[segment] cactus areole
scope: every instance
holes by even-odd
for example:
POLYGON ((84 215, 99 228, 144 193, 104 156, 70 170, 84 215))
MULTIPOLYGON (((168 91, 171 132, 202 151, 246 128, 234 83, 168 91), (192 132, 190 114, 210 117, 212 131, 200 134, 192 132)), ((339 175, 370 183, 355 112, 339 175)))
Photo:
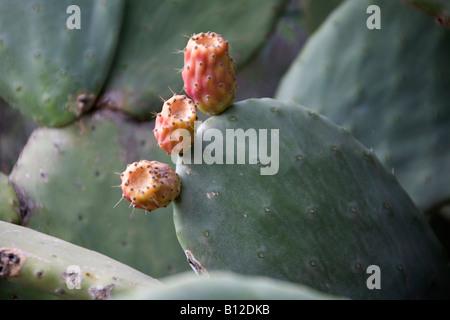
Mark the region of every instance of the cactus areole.
POLYGON ((235 66, 233 60, 230 56, 228 50, 228 42, 224 40, 222 36, 213 32, 194 34, 189 40, 184 52, 184 67, 182 71, 185 92, 198 104, 198 108, 204 113, 210 115, 219 114, 231 106, 235 98, 236 88, 235 66))
POLYGON ((177 198, 179 194, 181 185, 181 181, 176 172, 167 164, 154 161, 141 160, 128 165, 126 169, 121 175, 121 179, 122 197, 131 202, 133 207, 143 209, 150 211, 169 205, 171 201, 177 198))
POLYGON ((153 131, 159 147, 164 150, 169 154, 171 154, 173 149, 179 142, 180 137, 177 133, 176 129, 183 129, 187 130, 191 136, 191 140, 193 143, 194 131, 194 123, 197 118, 197 108, 195 103, 184 95, 174 95, 171 99, 165 101, 161 112, 157 116, 155 123, 155 127, 153 131))

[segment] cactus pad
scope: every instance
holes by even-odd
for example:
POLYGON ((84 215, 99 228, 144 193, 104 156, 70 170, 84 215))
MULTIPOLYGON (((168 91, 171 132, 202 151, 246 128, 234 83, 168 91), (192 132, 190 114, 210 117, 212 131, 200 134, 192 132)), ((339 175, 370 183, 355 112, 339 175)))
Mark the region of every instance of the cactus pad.
POLYGON ((19 224, 21 223, 20 203, 13 186, 9 180, 8 176, 7 176, 0 172, 0 221, 4 221, 19 224))
POLYGON ((266 277, 250 277, 228 272, 216 272, 211 274, 209 278, 197 278, 193 273, 184 273, 172 276, 161 280, 165 285, 149 291, 139 296, 132 296, 130 297, 136 299, 157 300, 262 300, 334 300, 343 298, 325 294, 319 291, 303 286, 266 277))
POLYGON ((30 286, 64 298, 102 300, 112 298, 116 295, 135 294, 161 286, 160 282, 110 258, 94 252, 21 226, 17 226, 4 222, 0 222, 0 278, 9 280, 25 286, 30 286))
POLYGON ((203 30, 213 30, 223 35, 230 43, 230 52, 239 68, 244 66, 262 45, 278 18, 285 4, 285 0, 250 0, 246 1, 230 0, 224 5, 222 1, 199 0, 180 0, 176 1, 127 1, 120 39, 120 44, 109 79, 99 104, 122 110, 140 119, 149 119, 152 111, 159 112, 160 97, 171 96, 171 90, 182 93, 183 81, 177 70, 183 67, 182 49, 186 46, 186 37, 203 30))
POLYGON ((22 113, 32 118, 40 124, 50 126, 62 126, 68 124, 91 107, 105 80, 117 45, 117 33, 120 29, 124 1, 120 0, 99 1, 81 0, 75 1, 80 9, 81 29, 67 29, 67 21, 71 15, 67 13, 67 8, 75 3, 72 1, 0 1, 0 95, 12 106, 20 109, 22 113))
POLYGON ((304 284, 328 293, 361 299, 376 299, 448 297, 450 288, 448 260, 425 218, 391 174, 385 170, 377 158, 346 131, 325 118, 296 104, 282 102, 271 99, 252 99, 238 102, 222 114, 210 118, 198 128, 193 150, 194 162, 176 165, 183 184, 179 199, 174 202, 174 219, 178 238, 184 250, 191 253, 191 265, 197 270, 228 270, 249 275, 262 275, 304 284), (366 284, 368 276, 366 271, 371 264, 381 268, 382 290, 369 290, 366 284), (195 154, 203 153, 203 158, 215 152, 217 162, 196 164, 195 154), (261 169, 274 166, 279 158, 279 170, 273 175, 261 175, 261 169), (239 131, 245 133, 228 142, 227 134, 239 131), (217 137, 213 142, 201 144, 208 133, 217 137), (228 155, 233 145, 238 152, 233 159, 228 155), (237 164, 238 156, 245 154, 245 163, 237 164), (256 154, 249 148, 257 144, 260 151, 256 154), (219 145, 220 136, 227 138, 224 144, 219 145), (267 154, 272 154, 272 161, 267 161, 267 154))
POLYGON ((335 10, 323 25, 310 39, 281 82, 275 97, 285 101, 292 101, 309 107, 348 129, 355 137, 374 152, 389 171, 393 171, 398 180, 420 208, 425 210, 450 198, 450 185, 447 180, 450 173, 450 145, 447 140, 450 135, 450 109, 447 104, 450 99, 450 29, 435 23, 430 17, 401 1, 366 1, 350 0, 335 10), (379 5, 381 12, 381 30, 370 30, 365 26, 369 15, 365 11, 372 4, 379 5))
POLYGON ((104 110, 83 117, 69 126, 62 128, 40 128, 35 130, 30 138, 10 176, 11 180, 22 189, 35 206, 29 219, 28 226, 34 229, 106 255, 154 277, 160 277, 189 269, 185 256, 179 245, 175 235, 172 214, 172 206, 160 209, 152 214, 136 214, 128 201, 117 202, 120 198, 120 174, 128 164, 138 159, 148 158, 165 163, 171 163, 170 157, 157 146, 152 130, 152 123, 137 124, 116 112, 104 110))

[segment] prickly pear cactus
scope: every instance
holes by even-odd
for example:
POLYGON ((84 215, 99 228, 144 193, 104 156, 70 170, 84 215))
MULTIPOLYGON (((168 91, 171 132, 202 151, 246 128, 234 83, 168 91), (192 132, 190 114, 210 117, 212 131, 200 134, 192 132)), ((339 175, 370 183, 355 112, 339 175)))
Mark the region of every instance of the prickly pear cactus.
POLYGON ((129 265, 147 274, 158 277, 189 269, 188 264, 175 236, 172 215, 172 207, 162 208, 151 214, 145 214, 143 210, 133 210, 128 201, 121 201, 120 174, 128 164, 140 159, 150 159, 166 163, 172 163, 170 157, 158 148, 152 131, 153 123, 138 124, 119 113, 103 110, 83 117, 72 125, 61 128, 40 128, 34 131, 9 178, 22 189, 34 205, 29 221, 27 225, 34 229, 106 255, 129 265))
POLYGON ((0 300, 61 300, 62 298, 57 296, 53 294, 47 293, 35 288, 21 285, 4 279, 0 279, 0 300))
MULTIPOLYGON (((304 286, 265 277, 250 277, 228 272, 216 272, 205 278, 199 278, 191 273, 181 273, 161 280, 165 285, 153 290, 150 290, 139 296, 128 295, 123 298, 127 299, 164 300, 273 300, 330 300, 343 299, 345 298, 329 295, 324 293, 304 286)), ((270 313, 270 308, 266 310, 270 313)), ((264 311, 260 308, 260 312, 264 311)))
POLYGON ((122 110, 140 119, 149 119, 151 115, 149 111, 159 112, 160 97, 172 96, 171 90, 180 94, 183 89, 183 81, 177 70, 183 68, 183 56, 182 51, 186 44, 187 38, 196 33, 209 30, 221 33, 230 43, 230 53, 237 62, 238 68, 244 66, 263 44, 284 7, 285 0, 268 0, 264 1, 254 0, 243 1, 239 0, 230 0, 224 5, 222 1, 198 0, 180 0, 176 1, 128 1, 125 8, 123 27, 120 38, 120 43, 112 70, 99 105, 122 110))
POLYGON ((448 142, 450 111, 448 107, 450 78, 450 29, 437 24, 428 16, 401 1, 367 1, 349 0, 337 9, 312 37, 294 62, 278 88, 276 95, 277 99, 296 102, 307 106, 345 127, 368 148, 372 148, 387 170, 394 172, 399 181, 420 208, 425 209, 450 198, 450 185, 447 180, 450 173, 450 146, 448 142), (381 29, 370 30, 365 26, 369 16, 366 12, 368 5, 378 5, 381 12, 381 29))
POLYGON ((1 1, 0 6, 0 65, 0 95, 12 106, 20 109, 22 113, 31 117, 40 124, 50 126, 61 126, 69 123, 92 106, 104 82, 117 45, 117 33, 120 29, 124 1, 120 0, 99 1, 79 0, 75 2, 82 11, 80 13, 81 29, 67 29, 67 21, 70 16, 67 10, 75 1, 27 1, 1 1))
POLYGON ((24 227, 0 221, 0 278, 9 280, 22 285, 34 287, 45 292, 66 298, 102 300, 113 298, 117 295, 142 293, 161 286, 160 282, 125 265, 95 252, 82 248, 61 240, 24 227))
POLYGON ((450 296, 448 260, 422 213, 418 210, 392 174, 386 171, 373 153, 358 142, 346 131, 325 118, 296 104, 269 99, 251 99, 236 103, 224 113, 210 118, 198 128, 191 163, 177 164, 177 171, 184 183, 179 198, 174 204, 174 219, 178 238, 183 248, 190 257, 191 266, 200 273, 216 270, 228 270, 249 275, 263 275, 303 284, 328 293, 359 299, 382 299, 445 298, 450 296), (367 278, 366 268, 371 265, 378 265, 381 271, 382 290, 369 290, 366 284, 367 278), (242 154, 246 156, 244 164, 236 164, 242 154), (231 148, 235 148, 239 151, 230 157, 231 148))

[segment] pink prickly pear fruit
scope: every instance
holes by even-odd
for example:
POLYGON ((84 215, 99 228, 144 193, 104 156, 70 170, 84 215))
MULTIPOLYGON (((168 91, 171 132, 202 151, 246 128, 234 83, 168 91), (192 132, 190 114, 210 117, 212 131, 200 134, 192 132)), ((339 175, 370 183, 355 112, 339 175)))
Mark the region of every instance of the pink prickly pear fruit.
POLYGON ((190 38, 184 51, 184 67, 182 71, 185 92, 196 102, 199 109, 204 113, 208 115, 214 115, 222 112, 233 104, 237 87, 235 73, 235 66, 232 58, 230 57, 228 49, 228 41, 225 41, 221 35, 213 32, 202 33, 195 34, 190 38))
POLYGON ((173 148, 181 141, 178 139, 183 138, 178 135, 174 134, 175 130, 180 129, 185 129, 189 131, 191 139, 191 146, 194 140, 194 123, 197 118, 197 107, 195 103, 184 95, 176 95, 164 102, 162 110, 157 116, 155 123, 155 127, 153 131, 159 147, 171 155, 173 148))
POLYGON ((181 181, 177 173, 172 169, 170 165, 154 161, 141 160, 141 161, 128 164, 126 169, 121 175, 121 179, 122 197, 129 201, 136 208, 144 209, 150 211, 169 205, 171 201, 177 198, 179 194, 181 186, 181 181))

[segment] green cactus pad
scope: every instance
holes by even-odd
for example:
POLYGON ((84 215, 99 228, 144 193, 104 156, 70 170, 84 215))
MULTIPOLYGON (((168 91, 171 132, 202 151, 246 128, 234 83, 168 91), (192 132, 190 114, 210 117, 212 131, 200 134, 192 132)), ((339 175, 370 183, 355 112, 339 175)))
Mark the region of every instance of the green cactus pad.
POLYGON ((316 290, 303 286, 284 281, 277 280, 266 277, 255 277, 245 276, 228 272, 218 272, 212 273, 208 278, 198 278, 192 272, 174 275, 161 280, 164 286, 151 290, 141 295, 127 295, 122 298, 127 299, 164 300, 274 300, 325 300, 344 299, 342 298, 325 294, 316 290))
POLYGON ((1 266, 0 277, 26 286, 30 286, 61 297, 77 299, 93 299, 97 300, 112 298, 117 295, 130 294, 135 294, 157 288, 161 286, 160 282, 125 265, 98 253, 82 248, 61 240, 24 227, 0 221, 0 248, 1 266))
POLYGON ((139 125, 116 112, 106 110, 83 117, 72 125, 61 128, 40 128, 34 131, 23 151, 10 177, 34 203, 35 208, 27 225, 34 229, 109 256, 156 278, 189 269, 186 259, 175 235, 171 206, 159 209, 146 215, 143 210, 129 208, 130 203, 124 199, 116 206, 122 195, 120 173, 125 170, 127 164, 144 159, 171 164, 171 159, 165 152, 158 148, 152 130, 154 126, 152 122, 139 125))
POLYGON ((320 29, 309 41, 295 61, 278 88, 276 98, 299 103, 323 114, 347 129, 368 148, 372 148, 387 170, 394 172, 399 181, 420 208, 426 209, 450 197, 450 185, 447 180, 450 173, 450 145, 447 140, 450 135, 450 109, 447 104, 450 99, 450 30, 437 24, 424 14, 400 1, 358 1, 347 1, 335 11, 320 29), (381 29, 366 29, 367 7, 372 4, 379 5, 381 12, 381 29))
POLYGON ((0 279, 0 300, 59 300, 63 299, 56 295, 44 292, 38 289, 26 286, 21 285, 14 282, 9 281, 5 279, 0 279))
MULTIPOLYGON (((214 155, 225 164, 208 164, 198 157, 193 160, 204 164, 177 164, 177 171, 183 184, 179 200, 174 202, 174 219, 178 238, 185 252, 189 254, 191 266, 200 273, 216 270, 227 270, 249 275, 262 275, 303 284, 331 294, 359 299, 384 299, 441 298, 449 296, 450 285, 448 260, 422 213, 418 210, 392 174, 387 172, 374 155, 357 141, 345 130, 323 117, 298 105, 265 98, 237 102, 224 113, 207 119, 198 129, 193 152, 214 155), (261 175, 261 169, 275 165, 265 160, 263 154, 245 159, 245 164, 230 164, 225 151, 222 157, 210 144, 217 141, 216 135, 197 149, 205 133, 223 135, 236 129, 249 130, 268 129, 267 134, 274 134, 273 139, 269 137, 268 154, 276 152, 276 146, 270 147, 272 142, 279 138, 279 171, 273 175, 261 175), (369 275, 365 272, 371 264, 381 268, 382 290, 369 290, 366 284, 369 275)), ((236 150, 249 150, 249 139, 236 139, 236 150)), ((267 136, 261 131, 259 138, 267 136)))
POLYGON ((21 220, 20 209, 20 204, 13 186, 9 180, 8 176, 7 176, 0 172, 0 221, 4 221, 17 224, 20 224, 21 220))
POLYGON ((181 94, 183 87, 182 75, 177 70, 183 68, 183 50, 190 36, 195 33, 213 31, 223 35, 230 44, 230 54, 237 63, 238 68, 242 67, 262 44, 275 22, 284 3, 284 0, 249 1, 231 0, 226 3, 216 0, 180 0, 176 1, 129 1, 126 6, 120 41, 120 46, 103 96, 98 104, 120 109, 138 118, 147 119, 151 116, 151 111, 161 111, 161 97, 167 99, 173 95, 171 90, 181 94))
POLYGON ((0 95, 12 106, 20 109, 22 113, 31 117, 40 124, 51 126, 61 126, 71 122, 82 113, 91 107, 105 79, 116 48, 121 21, 124 1, 120 0, 96 1, 85 0, 45 1, 28 0, 24 1, 0 1, 0 95), (67 22, 73 11, 66 12, 70 5, 77 5, 80 9, 81 29, 67 29, 67 22))

